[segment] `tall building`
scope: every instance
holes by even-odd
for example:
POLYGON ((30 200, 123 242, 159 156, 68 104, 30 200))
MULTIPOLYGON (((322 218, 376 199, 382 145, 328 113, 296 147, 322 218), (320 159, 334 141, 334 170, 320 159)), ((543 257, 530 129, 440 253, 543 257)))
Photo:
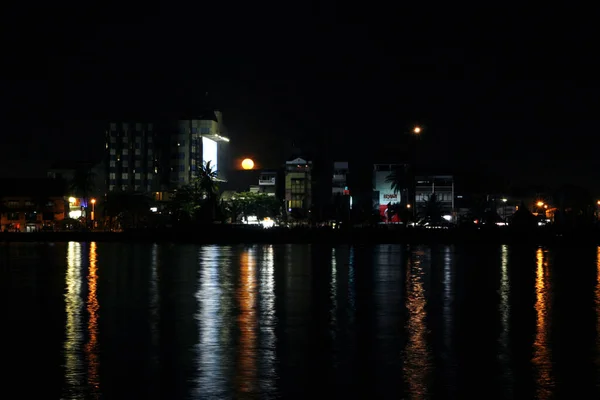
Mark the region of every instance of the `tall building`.
POLYGON ((190 183, 199 176, 200 165, 210 162, 212 171, 217 171, 219 180, 225 180, 229 162, 229 140, 226 136, 221 111, 211 111, 194 118, 151 122, 112 122, 106 134, 106 158, 108 191, 125 191, 162 193, 190 183))
POLYGON ((312 162, 299 157, 286 162, 285 167, 285 199, 287 208, 288 216, 292 216, 295 218, 307 218, 312 205, 312 162))
POLYGON ((106 163, 108 170, 108 191, 122 191, 151 192, 160 190, 158 176, 158 162, 155 151, 155 144, 156 138, 153 123, 133 122, 114 122, 109 125, 106 135, 106 163))
POLYGON ((188 184, 199 176, 199 167, 209 162, 212 170, 217 171, 219 180, 226 180, 226 173, 229 162, 228 157, 229 153, 228 149, 229 139, 226 135, 226 130, 222 120, 222 113, 218 111, 210 111, 196 118, 179 120, 176 128, 171 137, 171 182, 174 187, 188 184))

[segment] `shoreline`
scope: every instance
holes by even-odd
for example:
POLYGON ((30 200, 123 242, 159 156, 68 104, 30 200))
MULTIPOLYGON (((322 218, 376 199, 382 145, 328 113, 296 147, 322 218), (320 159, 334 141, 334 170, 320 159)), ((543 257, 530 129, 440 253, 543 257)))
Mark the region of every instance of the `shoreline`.
POLYGON ((191 230, 144 230, 120 232, 4 232, 0 233, 0 243, 33 242, 100 242, 145 243, 216 244, 222 245, 241 244, 388 244, 522 244, 545 245, 567 244, 572 245, 600 245, 600 230, 584 230, 562 233, 553 230, 541 229, 526 231, 519 231, 508 229, 494 229, 486 230, 458 229, 438 230, 416 229, 359 228, 344 230, 336 230, 312 228, 284 229, 266 229, 214 226, 207 226, 191 230))

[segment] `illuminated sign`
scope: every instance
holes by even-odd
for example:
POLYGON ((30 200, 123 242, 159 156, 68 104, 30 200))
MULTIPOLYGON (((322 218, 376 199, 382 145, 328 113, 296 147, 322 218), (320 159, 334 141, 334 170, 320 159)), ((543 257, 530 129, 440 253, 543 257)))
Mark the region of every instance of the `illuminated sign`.
POLYGON ((206 137, 202 137, 202 161, 207 164, 210 160, 212 170, 217 172, 218 168, 217 149, 218 147, 217 142, 206 137))
POLYGON ((387 205, 389 203, 399 203, 401 199, 400 193, 395 193, 391 186, 391 183, 386 181, 391 172, 388 171, 376 171, 374 178, 374 190, 379 192, 379 206, 387 205))

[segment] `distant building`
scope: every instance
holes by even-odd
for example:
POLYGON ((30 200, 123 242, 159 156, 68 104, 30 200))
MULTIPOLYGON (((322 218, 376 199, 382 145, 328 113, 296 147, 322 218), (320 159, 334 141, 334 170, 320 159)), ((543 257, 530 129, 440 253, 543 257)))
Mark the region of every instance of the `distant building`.
POLYGON ((348 176, 349 166, 348 162, 334 162, 333 165, 332 188, 332 194, 334 195, 338 194, 345 195, 350 195, 348 184, 348 176))
POLYGON ((277 171, 269 170, 264 170, 260 172, 258 183, 258 188, 259 188, 258 192, 267 194, 271 196, 276 196, 277 188, 277 171))
POLYGON ((435 199, 438 203, 443 218, 448 221, 456 221, 455 208, 454 179, 452 175, 431 175, 429 176, 417 176, 415 180, 415 205, 418 216, 424 216, 428 202, 432 200, 432 195, 435 194, 435 199))
POLYGON ((49 179, 2 179, 0 183, 0 231, 32 232, 44 229, 54 230, 59 222, 67 218, 68 208, 65 198, 66 186, 63 180, 49 179))
POLYGON ((174 120, 150 122, 111 122, 106 133, 106 164, 108 180, 108 191, 125 191, 151 193, 159 201, 167 197, 167 192, 189 183, 199 176, 200 166, 210 161, 212 170, 217 171, 219 180, 225 180, 229 162, 228 140, 220 111, 208 111, 196 117, 174 120))
POLYGON ((109 128, 106 133, 106 153, 107 183, 108 191, 152 192, 160 190, 158 175, 158 162, 155 149, 156 139, 153 123, 131 122, 121 122, 119 123, 110 123, 109 128))
POLYGON ((229 166, 229 139, 226 135, 226 130, 222 120, 222 113, 218 111, 209 111, 196 118, 181 120, 177 121, 177 129, 171 134, 171 182, 174 187, 188 184, 199 176, 199 167, 209 162, 213 171, 217 171, 219 180, 226 180, 227 170, 229 166))
POLYGON ((392 205, 399 204, 410 205, 409 191, 410 187, 410 183, 407 164, 375 164, 373 170, 373 207, 378 210, 383 221, 390 222, 400 222, 398 213, 392 214, 389 209, 392 205), (394 189, 394 185, 392 181, 394 176, 396 176, 398 187, 394 189))
POLYGON ((349 169, 349 163, 344 161, 345 162, 334 162, 333 167, 332 182, 331 182, 333 213, 332 217, 337 221, 349 222, 350 218, 350 211, 352 207, 352 199, 348 181, 349 169))
POLYGON ((285 198, 288 215, 297 218, 307 218, 312 206, 312 162, 299 157, 286 162, 285 167, 285 198))

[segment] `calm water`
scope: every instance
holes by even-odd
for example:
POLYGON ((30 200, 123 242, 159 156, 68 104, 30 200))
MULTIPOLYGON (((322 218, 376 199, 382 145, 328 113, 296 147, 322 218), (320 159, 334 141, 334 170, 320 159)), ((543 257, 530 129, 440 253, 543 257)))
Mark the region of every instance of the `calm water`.
POLYGON ((384 245, 372 247, 329 247, 312 245, 250 246, 141 245, 73 242, 69 243, 0 245, 0 306, 2 329, 2 398, 77 399, 158 399, 299 398, 312 397, 424 399, 431 398, 598 398, 600 394, 600 248, 553 249, 498 246, 481 247, 384 245))

